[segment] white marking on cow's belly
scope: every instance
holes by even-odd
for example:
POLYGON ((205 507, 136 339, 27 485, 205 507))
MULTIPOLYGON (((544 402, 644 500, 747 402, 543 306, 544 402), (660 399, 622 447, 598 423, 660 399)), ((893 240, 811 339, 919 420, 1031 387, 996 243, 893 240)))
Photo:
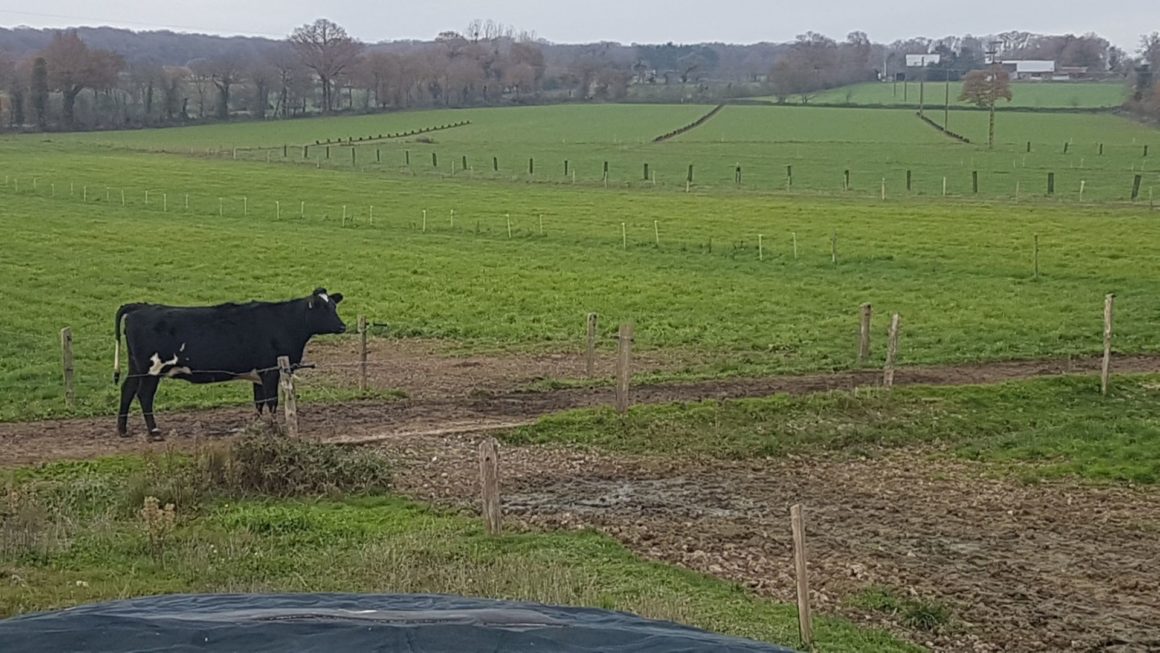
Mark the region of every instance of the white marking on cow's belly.
POLYGON ((175 376, 185 374, 187 375, 192 373, 192 370, 188 367, 174 367, 166 372, 166 376, 171 378, 175 376))
POLYGON ((152 364, 148 372, 149 375, 156 376, 160 375, 165 366, 174 365, 178 362, 178 355, 174 355, 172 360, 163 362, 161 361, 159 353, 156 353, 151 356, 150 360, 152 364))

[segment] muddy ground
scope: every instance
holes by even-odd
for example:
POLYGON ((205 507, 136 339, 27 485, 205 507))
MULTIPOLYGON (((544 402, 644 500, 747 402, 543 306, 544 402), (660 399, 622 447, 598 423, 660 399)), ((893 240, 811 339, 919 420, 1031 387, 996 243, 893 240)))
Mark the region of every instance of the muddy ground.
MULTIPOLYGON (((1027 485, 990 476, 982 465, 954 460, 933 450, 891 450, 860 461, 837 456, 787 458, 744 462, 627 457, 559 447, 513 447, 502 450, 504 499, 510 522, 549 528, 597 527, 643 555, 739 582, 761 594, 790 602, 794 591, 788 511, 793 502, 806 506, 812 598, 816 609, 891 628, 908 639, 941 651, 1160 651, 1160 491, 1150 488, 1098 488, 1067 481, 1027 485), (850 599, 875 586, 886 586, 900 596, 947 603, 953 613, 950 625, 934 633, 908 626, 898 617, 851 606, 850 599)), ((585 363, 579 354, 444 357, 431 342, 376 342, 370 383, 377 388, 403 389, 408 399, 300 406, 301 432, 333 441, 375 443, 400 461, 399 490, 416 498, 474 510, 477 487, 476 443, 487 431, 527 423, 552 412, 612 403, 612 388, 583 388, 538 392, 521 391, 538 380, 582 377, 585 363)), ((157 446, 189 447, 196 437, 227 437, 253 420, 251 407, 159 414, 159 422, 171 436, 165 446, 142 443, 139 416, 130 424, 138 437, 120 440, 113 433, 113 417, 0 425, 0 467, 135 451, 157 446)), ((635 402, 659 402, 827 391, 879 384, 881 372, 871 370, 830 374, 640 386, 632 389, 635 402)), ((1094 372, 1099 361, 1087 359, 899 369, 896 385, 988 383, 1068 372, 1094 372)), ((353 358, 346 345, 311 352, 320 369, 303 372, 305 382, 324 379, 353 358)), ((635 359, 639 371, 679 370, 688 360, 646 356, 635 359)), ((1117 358, 1118 371, 1160 372, 1160 357, 1117 358)), ((611 375, 611 362, 603 359, 597 375, 611 375)))
MULTIPOLYGON (((738 582, 758 593, 788 602, 796 600, 789 509, 794 502, 804 505, 808 542, 811 600, 816 611, 888 628, 903 637, 937 651, 1160 651, 1160 508, 1160 491, 1152 489, 1098 488, 1067 482, 1027 485, 988 476, 985 466, 953 460, 930 450, 893 450, 872 459, 850 460, 835 456, 736 462, 628 457, 553 447, 508 447, 501 451, 504 507, 510 521, 539 528, 598 528, 644 556, 738 582), (950 609, 950 623, 935 633, 905 625, 902 618, 851 606, 851 599, 874 587, 888 587, 895 596, 945 603, 950 609)), ((394 438, 378 445, 404 463, 398 483, 402 492, 424 500, 475 509, 478 490, 476 436, 394 438)))

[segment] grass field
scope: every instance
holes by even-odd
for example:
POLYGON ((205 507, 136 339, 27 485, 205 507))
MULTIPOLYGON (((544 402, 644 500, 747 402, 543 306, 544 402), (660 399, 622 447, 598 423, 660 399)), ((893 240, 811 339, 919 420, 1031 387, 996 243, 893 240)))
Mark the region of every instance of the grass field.
MULTIPOLYGON (((502 537, 487 537, 478 521, 429 510, 378 491, 320 500, 307 493, 274 500, 237 492, 218 481, 212 494, 172 480, 198 478, 188 470, 205 463, 165 456, 158 458, 114 458, 88 463, 62 463, 8 474, 0 508, 13 517, 0 522, 0 565, 8 582, 0 584, 0 617, 104 600, 169 593, 336 592, 447 593, 628 610, 647 617, 674 620, 733 635, 797 646, 796 611, 789 606, 755 597, 735 585, 639 559, 608 538, 591 532, 550 534, 517 531, 502 537), (140 512, 146 495, 176 506, 171 520, 148 520, 140 512)), ((842 620, 815 617, 817 643, 829 651, 916 651, 878 631, 856 627, 842 620)))
POLYGON ((857 456, 884 446, 945 445, 958 456, 1002 465, 1013 461, 1035 463, 1016 472, 1028 480, 1072 476, 1100 482, 1151 484, 1160 482, 1160 380, 1151 376, 1117 377, 1110 398, 1100 396, 1098 379, 1077 377, 1015 382, 992 386, 953 388, 912 387, 888 393, 833 393, 823 395, 634 407, 625 419, 610 410, 588 410, 552 416, 507 437, 514 444, 557 442, 596 446, 635 453, 671 454, 749 459, 831 451, 857 456))
MULTIPOLYGON (((920 121, 910 110, 855 110, 818 108, 730 106, 701 127, 666 143, 650 143, 653 138, 690 122, 709 110, 709 106, 564 106, 397 113, 377 116, 56 136, 54 142, 93 151, 113 147, 233 156, 233 148, 266 148, 238 150, 242 159, 423 176, 479 177, 496 180, 604 186, 604 164, 608 164, 610 186, 685 190, 690 164, 694 167, 693 188, 718 192, 770 191, 879 197, 885 184, 887 197, 919 195, 942 197, 944 177, 948 196, 1004 199, 1045 197, 1048 172, 1056 174, 1052 200, 1127 201, 1137 173, 1141 175, 1140 199, 1145 201, 1160 183, 1160 132, 1113 115, 1007 114, 998 121, 996 150, 986 151, 987 116, 981 112, 952 112, 949 126, 977 144, 967 145, 952 140, 920 121), (431 133, 419 139, 397 139, 348 147, 311 145, 305 154, 301 145, 328 138, 364 137, 422 126, 447 124, 471 119, 469 126, 431 133), (742 166, 742 184, 736 185, 736 166, 742 166), (971 173, 980 173, 977 195, 971 173), (850 187, 845 187, 844 170, 850 170, 850 187), (906 187, 907 171, 911 171, 911 188, 906 187)), ((942 111, 930 114, 941 123, 942 111)))
MULTIPOLYGON (((1127 98, 1127 84, 1121 81, 1107 82, 1013 82, 1012 87, 1012 102, 1001 105, 1022 108, 1059 108, 1066 109, 1111 108, 1120 106, 1127 98)), ((919 106, 920 84, 916 81, 895 84, 872 82, 853 85, 823 91, 810 100, 811 103, 838 103, 868 105, 898 105, 919 106)), ((936 79, 941 74, 933 70, 922 94, 927 107, 942 106, 946 99, 946 84, 936 79)), ((965 106, 958 100, 962 87, 961 82, 952 82, 949 86, 951 106, 965 106)), ((790 97, 788 102, 798 102, 800 98, 790 97)))
MULTIPOLYGON (((706 107, 566 106, 393 115, 0 140, 5 179, 0 224, 9 239, 0 267, 12 298, 23 307, 0 320, 0 420, 61 415, 57 334, 64 325, 74 329, 83 414, 111 412, 115 394, 110 379, 112 314, 123 301, 206 303, 248 298, 281 299, 322 285, 348 295, 347 316, 365 313, 397 337, 426 336, 474 347, 576 348, 585 312, 598 311, 609 336, 619 320, 634 319, 641 347, 698 352, 708 361, 685 372, 692 375, 785 372, 848 367, 859 303, 904 315, 904 361, 928 363, 1096 352, 1100 344, 1102 297, 1118 292, 1117 349, 1131 352, 1156 351, 1152 328, 1160 309, 1152 220, 1145 208, 1028 199, 1014 203, 963 202, 973 168, 980 168, 980 197, 995 197, 994 184, 1026 180, 1025 193, 1046 168, 1056 169, 1057 196, 1076 196, 1081 180, 1090 199, 1122 196, 1133 168, 1153 160, 1126 154, 1157 133, 1115 117, 1006 114, 1000 127, 1062 141, 1064 133, 1108 143, 1103 157, 1077 146, 1065 155, 1037 145, 1029 155, 1010 144, 994 153, 949 141, 905 111, 729 107, 706 124, 668 143, 646 144, 652 135, 695 119, 706 107), (400 143, 359 148, 360 165, 342 164, 351 149, 335 146, 332 160, 281 161, 281 148, 210 157, 143 150, 211 147, 224 138, 250 147, 462 121, 472 125, 435 134, 435 144, 400 143), (505 162, 528 150, 541 158, 536 174, 450 174, 448 159, 500 150, 505 162), (794 193, 738 192, 725 180, 742 161, 749 190, 775 187, 784 161, 794 161, 794 193), (913 182, 927 196, 946 174, 952 197, 898 197, 901 173, 919 159, 913 182), (695 193, 669 192, 691 161, 730 162, 714 172, 699 166, 695 193), (659 187, 624 180, 624 168, 644 160, 665 180, 659 187), (542 171, 548 155, 584 170, 583 183, 565 184, 562 171, 542 171), (822 197, 799 188, 837 186, 847 165, 855 191, 822 197), (873 200, 883 166, 891 170, 888 200, 873 200), (610 158, 615 181, 607 190, 592 176, 610 158), (433 150, 442 156, 438 171, 423 172, 421 162, 433 150), (1033 239, 1039 234, 1041 279, 1033 280, 1033 239), (404 148, 413 151, 414 176, 398 163, 404 148)), ((168 383, 166 405, 201 406, 244 398, 244 386, 198 388, 168 383)), ((350 388, 311 388, 307 400, 350 397, 350 388)), ((1160 173, 1144 172, 1146 185, 1160 181, 1160 173)))
MULTIPOLYGON (((871 301, 882 316, 896 310, 904 316, 903 361, 927 363, 1098 352, 1101 345, 1103 295, 1118 292, 1116 349, 1127 352, 1156 351, 1153 327, 1160 308, 1152 219, 1138 211, 1089 207, 956 205, 952 203, 857 203, 837 200, 589 189, 430 178, 387 177, 308 167, 197 159, 168 155, 9 148, 21 160, 22 190, 8 184, 0 216, 8 247, 0 266, 11 300, 21 307, 0 321, 0 416, 7 420, 61 414, 57 331, 67 325, 74 331, 82 413, 109 413, 116 393, 110 382, 113 312, 121 302, 156 299, 178 304, 295 296, 320 285, 345 293, 348 322, 362 312, 398 337, 427 336, 478 347, 579 348, 584 313, 597 310, 608 336, 620 320, 636 320, 639 347, 702 352, 717 361, 689 371, 698 375, 844 368, 851 364, 859 303, 871 301), (1033 235, 1040 235, 1040 280, 1033 280, 1033 235), (837 234, 837 266, 831 262, 831 237, 837 234), (42 174, 34 191, 28 178, 42 174), (343 205, 351 218, 343 229, 343 205)), ((168 383, 166 406, 242 401, 248 390, 240 385, 196 388, 168 383)), ((880 316, 875 331, 884 332, 887 319, 880 316)))

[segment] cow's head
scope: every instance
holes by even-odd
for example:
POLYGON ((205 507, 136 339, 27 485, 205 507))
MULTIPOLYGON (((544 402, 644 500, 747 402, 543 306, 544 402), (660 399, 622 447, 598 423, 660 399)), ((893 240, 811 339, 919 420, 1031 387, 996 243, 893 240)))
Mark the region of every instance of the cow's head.
POLYGON ((337 306, 343 299, 343 295, 339 293, 330 294, 323 288, 317 288, 307 299, 307 322, 309 330, 314 334, 340 334, 345 332, 346 326, 340 318, 337 311, 337 306))

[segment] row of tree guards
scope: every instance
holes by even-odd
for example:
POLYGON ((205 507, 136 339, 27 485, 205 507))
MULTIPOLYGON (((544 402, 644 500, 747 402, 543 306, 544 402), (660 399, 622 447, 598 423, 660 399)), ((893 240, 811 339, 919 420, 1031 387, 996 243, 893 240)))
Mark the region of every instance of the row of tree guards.
MULTIPOLYGON (((152 201, 149 191, 144 191, 144 206, 160 204, 162 212, 168 212, 168 193, 160 193, 161 201, 156 200, 158 193, 154 192, 152 201)), ((1039 234, 1033 234, 1033 278, 1040 279, 1040 247, 1039 234)), ((837 230, 831 232, 830 243, 831 264, 837 265, 839 261, 837 230)), ((764 261, 766 250, 766 234, 756 234, 757 261, 764 261)), ((350 211, 348 205, 342 205, 341 223, 343 227, 357 222, 356 215, 350 211)), ((627 222, 620 222, 621 248, 627 251, 629 244, 627 222)), ((417 225, 412 222, 412 227, 419 227, 424 234, 429 230, 428 210, 421 211, 421 220, 417 225)), ((790 232, 790 238, 793 260, 799 260, 798 238, 796 232, 790 232)), ((653 220, 653 243, 656 248, 661 248, 660 225, 658 220, 653 220)), ((512 217, 509 212, 505 216, 507 239, 515 238, 512 217)), ((250 204, 247 197, 241 197, 242 214, 245 218, 250 216, 250 204)), ((225 197, 217 199, 217 214, 223 217, 226 213, 225 197)), ((370 226, 375 226, 375 206, 367 207, 367 218, 370 226)), ((273 217, 280 220, 283 216, 281 201, 275 201, 273 217)), ((541 213, 538 220, 538 236, 546 236, 544 217, 541 213)), ((298 217, 303 220, 306 216, 306 204, 301 200, 298 207, 298 217)), ((456 224, 456 211, 451 209, 448 225, 454 230, 456 224)), ((104 187, 105 201, 113 202, 112 188, 104 187)), ((120 205, 127 206, 127 196, 122 188, 119 193, 120 205)), ((82 199, 87 202, 90 197, 89 189, 86 184, 82 189, 82 199)), ((184 194, 183 205, 186 210, 190 209, 190 194, 184 194)), ((56 197, 55 184, 50 184, 50 197, 56 197)), ((37 178, 33 178, 32 191, 37 192, 37 178)), ((713 253, 713 239, 708 242, 708 252, 713 253)), ((19 179, 14 180, 15 192, 19 192, 19 179)), ((476 234, 480 234, 480 221, 476 219, 476 234)), ((6 186, 13 181, 7 174, 4 181, 6 186)), ((75 184, 70 184, 70 194, 75 193, 75 184)))
MULTIPOLYGON (((1033 234, 1033 278, 1040 279, 1040 245, 1039 234, 1033 234)), ((839 261, 837 230, 831 232, 830 243, 831 264, 837 265, 839 261)), ((766 246, 766 234, 756 234, 757 260, 764 261, 766 246)), ((356 216, 343 204, 340 223, 343 227, 356 222, 356 216)), ((627 250, 629 245, 627 223, 622 221, 620 231, 622 249, 627 250)), ((653 220, 653 243, 656 248, 661 248, 660 228, 659 221, 653 220)), ((799 259, 797 232, 790 232, 793 261, 799 259)), ((515 236, 511 214, 505 215, 507 237, 511 240, 515 236)), ((425 208, 421 213, 421 222, 417 225, 425 234, 428 230, 428 212, 425 208)), ((538 236, 547 236, 543 214, 538 215, 538 236)), ((226 213, 225 197, 217 199, 217 214, 223 217, 226 213)), ((241 197, 242 215, 246 217, 250 215, 248 197, 241 197)), ((283 218, 281 201, 275 201, 273 217, 279 219, 283 218)), ((168 212, 168 193, 161 193, 160 207, 163 212, 168 212)), ((375 226, 375 206, 368 206, 367 216, 370 225, 375 226)), ((306 216, 306 203, 301 201, 298 208, 298 217, 303 220, 306 216)), ((449 225, 454 230, 456 223, 456 213, 453 208, 450 212, 449 225)), ((104 187, 105 201, 113 201, 112 188, 104 187)), ((122 188, 119 194, 121 206, 127 206, 127 196, 122 188)), ((89 189, 86 184, 82 189, 83 201, 89 201, 90 196, 89 189)), ((144 206, 151 206, 150 191, 144 191, 144 206)), ((190 210, 190 194, 184 194, 184 209, 190 210)), ((50 184, 50 197, 55 197, 55 184, 50 184)), ((713 239, 708 241, 708 252, 713 252, 713 239)), ((33 178, 32 191, 37 191, 37 178, 33 178)), ((15 191, 19 193, 19 179, 14 180, 15 191)), ((13 181, 7 174, 4 181, 6 186, 13 181)), ((480 221, 476 220, 476 234, 480 233, 480 221)), ((75 184, 70 184, 70 194, 75 193, 75 184)), ((151 203, 157 204, 155 192, 151 203)))
MULTIPOLYGON (((1140 199, 1143 175, 1139 173, 1132 175, 1130 198, 1134 202, 1140 199)), ((656 185, 656 174, 647 162, 642 164, 642 181, 656 185)), ((566 159, 562 161, 563 176, 576 181, 577 171, 570 160, 566 159)), ((1046 175, 1044 192, 1048 195, 1055 194, 1055 171, 1048 171, 1046 175)), ((794 186, 793 164, 786 164, 784 182, 787 189, 794 186)), ((842 189, 847 192, 853 189, 850 169, 843 169, 842 189)), ((685 181, 687 191, 695 181, 695 164, 688 164, 685 181)), ((743 167, 737 163, 733 168, 734 185, 743 186, 743 167)), ((978 169, 971 172, 971 192, 978 195, 980 187, 978 169)), ((913 192, 913 170, 908 168, 905 172, 905 187, 907 192, 913 192)), ((601 180, 607 185, 610 179, 610 162, 603 161, 601 180)), ((461 171, 474 172, 467 156, 462 154, 459 162, 461 171)), ((536 170, 535 158, 531 156, 528 160, 527 174, 534 175, 536 170)), ((439 154, 433 151, 430 155, 432 168, 439 168, 439 154)), ((357 150, 349 147, 352 167, 358 165, 357 150)), ((404 150, 404 162, 407 167, 412 167, 411 150, 404 150)), ((492 156, 491 167, 493 172, 500 172, 499 158, 492 156)), ((948 177, 942 176, 942 195, 948 195, 948 177)), ((882 177, 880 185, 882 199, 886 198, 886 177, 882 177)), ((375 163, 382 163, 381 148, 375 148, 375 163)), ((1087 186, 1086 180, 1081 180, 1079 192, 1082 199, 1087 186)), ((1015 196, 1020 195, 1023 190, 1021 181, 1016 181, 1015 196)), ((309 158, 309 145, 302 146, 304 159, 309 158)), ((331 159, 330 146, 325 146, 325 159, 331 159)), ((1148 157, 1148 145, 1143 145, 1143 156, 1148 157)), ((451 169, 452 176, 456 171, 456 163, 453 159, 451 169)), ((1098 153, 1103 155, 1103 144, 1099 144, 1098 153)), ((287 146, 283 146, 283 156, 287 157, 287 146)), ((1031 142, 1027 142, 1027 151, 1031 152, 1031 142)), ((1151 187, 1148 198, 1153 199, 1151 187)), ((1065 143, 1064 152, 1069 150, 1065 143)), ((233 157, 237 158, 236 148, 233 157)))
MULTIPOLYGON (((302 159, 310 159, 310 147, 323 148, 325 159, 331 159, 331 144, 319 144, 312 145, 302 145, 302 159)), ((357 162, 358 158, 357 150, 359 141, 335 144, 336 147, 344 147, 350 150, 351 160, 357 162)), ((1150 151, 1150 144, 1129 146, 1138 151, 1142 158, 1148 158, 1150 151)), ((1067 154, 1077 151, 1069 140, 1063 143, 1062 153, 1067 154)), ((1105 152, 1105 146, 1102 142, 1095 145, 1095 154, 1102 157, 1105 152)), ((411 150, 404 150, 404 160, 406 165, 411 166, 411 150)), ((375 147, 375 162, 382 162, 382 152, 380 147, 375 147)), ((460 125, 451 125, 416 131, 415 133, 445 129, 460 125)), ((282 145, 282 158, 289 158, 289 145, 282 145)), ((468 156, 461 156, 463 170, 469 170, 468 156)), ((1025 153, 1033 153, 1033 145, 1031 141, 1026 141, 1025 153)), ((498 157, 492 157, 493 171, 499 171, 498 157)), ((432 161, 433 167, 438 167, 438 158, 436 153, 432 152, 432 161)), ((534 158, 529 158, 529 174, 534 173, 534 158)), ((564 160, 564 174, 568 175, 568 160, 564 160)), ((233 148, 233 156, 236 160, 239 148, 233 148)), ((690 164, 689 181, 692 181, 692 168, 690 164)), ((645 178, 648 178, 646 163, 645 178)))
MULTIPOLYGON (((1133 174, 1129 195, 1131 201, 1138 201, 1141 195, 1143 179, 1143 174, 1133 174)), ((1045 194, 1049 196, 1056 194, 1055 172, 1046 172, 1045 194)), ((979 174, 977 170, 971 172, 971 182, 972 194, 978 194, 980 190, 979 174)), ((843 174, 842 187, 845 192, 852 190, 850 170, 846 169, 843 174)), ((905 186, 908 193, 913 191, 913 171, 908 169, 905 173, 905 186)), ((5 175, 5 186, 12 184, 15 192, 20 192, 20 179, 5 175)), ((154 193, 154 197, 159 195, 163 213, 168 210, 168 193, 154 193)), ((1024 191, 1021 180, 1016 180, 1014 190, 1014 199, 1019 199, 1024 191)), ((887 198, 887 178, 881 178, 880 193, 882 201, 887 198)), ((787 166, 786 188, 793 186, 792 166, 787 166)), ((1154 188, 1148 187, 1148 200, 1151 209, 1155 207, 1154 188)), ((1087 180, 1081 180, 1078 191, 1081 201, 1087 189, 1087 180)), ((88 184, 82 187, 82 199, 87 202, 94 195, 90 196, 88 184)), ((948 177, 942 176, 942 196, 948 195, 948 177)), ((243 215, 249 216, 248 197, 242 196, 243 215)), ((105 200, 110 203, 113 199, 111 187, 104 187, 105 200)), ((224 198, 218 197, 218 216, 224 215, 224 198)), ((735 182, 740 186, 742 171, 741 167, 737 166, 735 172, 735 182)), ((119 193, 121 206, 127 205, 127 196, 122 188, 119 193)), ((275 201, 276 217, 280 219, 282 215, 280 201, 275 201)), ((56 197, 56 184, 50 183, 49 197, 56 197)), ((690 188, 693 166, 690 165, 686 191, 690 188)), ((184 196, 184 208, 189 209, 190 197, 187 192, 184 196)), ((144 194, 146 206, 150 205, 150 191, 146 190, 144 194)), ((300 217, 305 217, 305 202, 300 202, 300 217)), ((32 181, 32 190, 36 193, 38 179, 34 177, 32 181)), ((346 205, 343 205, 343 225, 347 222, 346 205)), ((75 184, 70 183, 69 190, 70 195, 75 194, 75 184)), ((604 182, 608 181, 607 163, 605 163, 604 182)), ((372 205, 370 209, 370 223, 374 222, 372 205)), ((648 164, 644 164, 645 175, 649 174, 648 164)), ((575 169, 572 168, 572 177, 575 182, 575 169)), ((652 182, 655 186, 655 171, 652 175, 652 182)), ((426 221, 426 211, 424 211, 424 226, 426 221)), ((569 169, 567 160, 564 169, 569 169)))

